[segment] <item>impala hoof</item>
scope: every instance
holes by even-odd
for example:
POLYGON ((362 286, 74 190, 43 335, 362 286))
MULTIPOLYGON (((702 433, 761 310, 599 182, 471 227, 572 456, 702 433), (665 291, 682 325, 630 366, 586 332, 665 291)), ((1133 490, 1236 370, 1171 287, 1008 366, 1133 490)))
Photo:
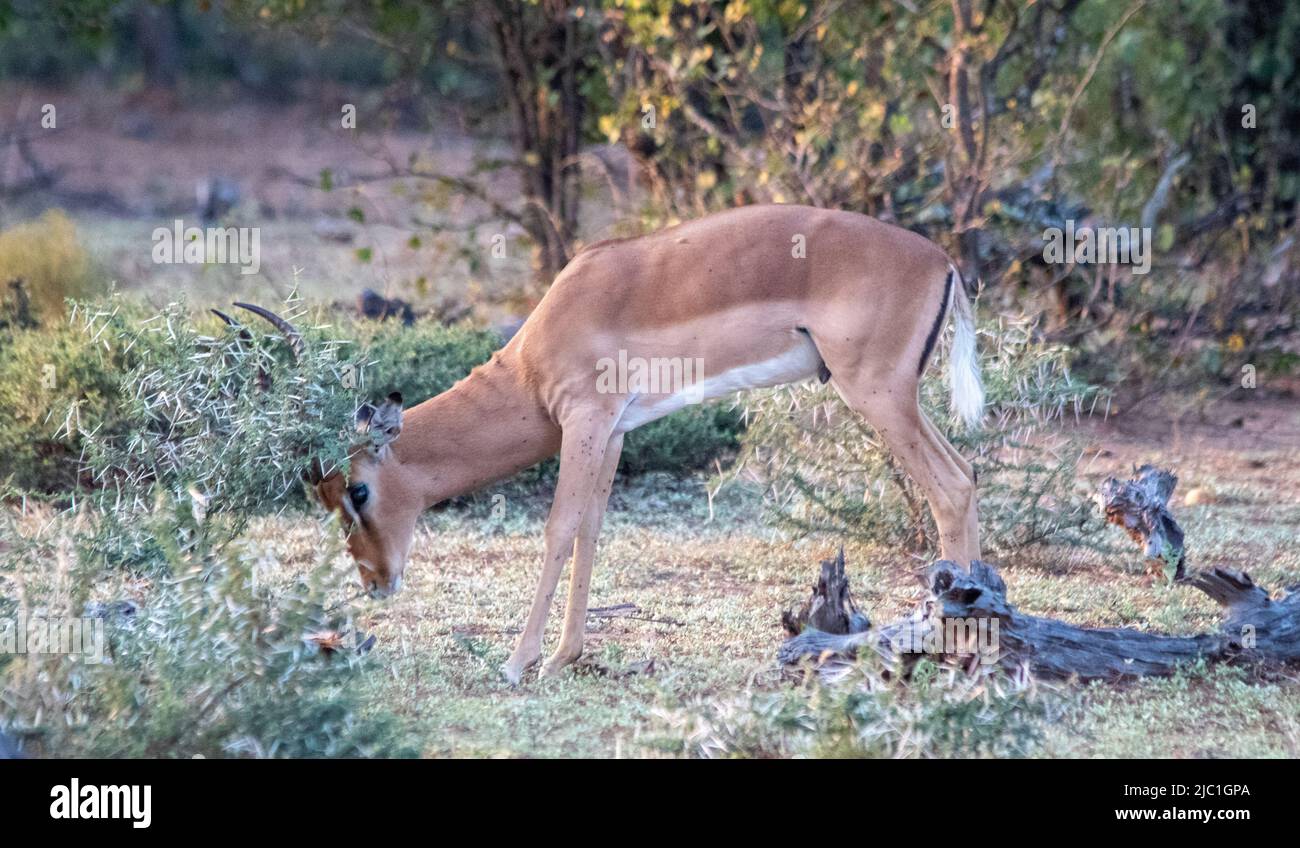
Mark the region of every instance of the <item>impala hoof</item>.
POLYGON ((556 676, 567 667, 577 660, 581 652, 571 655, 564 655, 556 654, 549 658, 543 667, 538 678, 548 678, 556 676))
POLYGON ((548 662, 539 672, 539 679, 555 678, 564 667, 564 665, 554 665, 548 662))
POLYGON ((534 658, 524 662, 517 662, 513 659, 508 661, 500 667, 500 671, 507 682, 512 686, 517 686, 521 683, 524 674, 527 669, 537 663, 539 658, 534 658))

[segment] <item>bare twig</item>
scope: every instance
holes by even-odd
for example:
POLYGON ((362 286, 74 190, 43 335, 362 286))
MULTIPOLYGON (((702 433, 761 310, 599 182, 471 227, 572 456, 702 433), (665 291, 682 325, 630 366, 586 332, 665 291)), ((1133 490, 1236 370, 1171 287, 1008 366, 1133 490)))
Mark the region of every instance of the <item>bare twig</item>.
POLYGON ((623 603, 611 606, 591 608, 587 611, 587 618, 620 618, 665 624, 678 627, 685 627, 685 623, 674 619, 660 618, 641 614, 641 608, 631 603, 623 603))
POLYGON ((1105 34, 1089 66, 1069 100, 1053 142, 1053 161, 1059 161, 1061 147, 1076 107, 1083 94, 1095 75, 1110 45, 1131 18, 1147 4, 1148 0, 1135 0, 1113 26, 1105 34))

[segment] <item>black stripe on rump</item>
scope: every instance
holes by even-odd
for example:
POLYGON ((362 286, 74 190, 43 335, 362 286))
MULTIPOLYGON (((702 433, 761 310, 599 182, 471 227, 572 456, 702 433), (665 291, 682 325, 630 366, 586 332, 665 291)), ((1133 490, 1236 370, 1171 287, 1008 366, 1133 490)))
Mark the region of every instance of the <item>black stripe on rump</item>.
POLYGON ((942 330, 954 281, 955 271, 950 269, 946 281, 944 293, 939 312, 931 328, 918 364, 918 376, 923 374, 940 332, 942 330))

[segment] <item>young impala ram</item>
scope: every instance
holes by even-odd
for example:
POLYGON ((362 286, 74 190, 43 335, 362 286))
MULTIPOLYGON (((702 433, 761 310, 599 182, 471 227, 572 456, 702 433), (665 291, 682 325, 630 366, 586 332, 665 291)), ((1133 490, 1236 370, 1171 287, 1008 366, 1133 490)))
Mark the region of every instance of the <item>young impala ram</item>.
POLYGON ((953 408, 970 427, 978 423, 983 407, 972 312, 960 275, 942 250, 921 236, 855 213, 786 205, 764 205, 726 211, 640 238, 600 242, 583 250, 568 264, 518 333, 486 362, 445 392, 403 412, 398 394, 357 416, 369 439, 353 449, 348 479, 334 473, 316 483, 326 507, 342 512, 363 584, 377 596, 399 589, 419 514, 440 501, 471 492, 560 452, 560 468, 549 518, 539 583, 522 633, 502 672, 514 684, 540 658, 544 625, 564 565, 573 561, 562 637, 541 673, 551 675, 580 657, 596 543, 626 432, 697 401, 819 376, 877 431, 927 499, 939 531, 943 557, 965 564, 980 556, 973 470, 918 408, 918 383, 950 311, 956 315, 949 374, 953 408), (689 386, 605 379, 604 365, 638 360, 698 362, 700 372, 689 386))

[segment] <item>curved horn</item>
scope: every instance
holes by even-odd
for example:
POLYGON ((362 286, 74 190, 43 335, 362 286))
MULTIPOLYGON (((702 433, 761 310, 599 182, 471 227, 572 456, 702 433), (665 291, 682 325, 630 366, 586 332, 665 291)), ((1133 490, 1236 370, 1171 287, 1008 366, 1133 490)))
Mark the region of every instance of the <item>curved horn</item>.
POLYGON ((218 317, 228 326, 238 329, 239 333, 239 337, 243 340, 249 340, 253 337, 246 328, 232 317, 218 309, 212 308, 210 311, 218 317))
MULTIPOLYGON (((284 336, 289 345, 295 362, 300 361, 305 348, 305 343, 301 334, 290 322, 271 311, 257 305, 241 302, 234 302, 234 306, 249 311, 267 321, 284 336)), ((312 458, 301 472, 302 478, 313 486, 321 482, 327 476, 319 458, 312 458)), ((270 388, 270 376, 260 368, 258 376, 260 387, 264 390, 270 388)), ((223 320, 233 324, 231 319, 214 309, 223 320)))
POLYGON ((235 302, 233 305, 251 312, 266 320, 284 335, 296 360, 300 359, 304 349, 304 341, 298 330, 286 320, 265 308, 252 304, 240 302, 235 302))

